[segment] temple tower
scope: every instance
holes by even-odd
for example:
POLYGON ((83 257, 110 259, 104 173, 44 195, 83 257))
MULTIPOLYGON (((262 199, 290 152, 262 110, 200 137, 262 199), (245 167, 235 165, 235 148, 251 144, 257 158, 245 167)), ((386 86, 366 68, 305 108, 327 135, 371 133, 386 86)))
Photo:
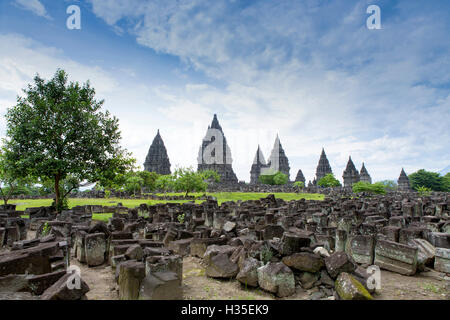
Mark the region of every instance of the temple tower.
POLYGON ((314 183, 313 181, 313 183, 315 186, 317 182, 326 175, 331 173, 332 175, 332 170, 324 150, 324 148, 323 147, 322 151, 317 168, 316 169, 316 178, 314 183))
POLYGON ((228 145, 222 129, 218 121, 216 114, 214 114, 213 120, 207 131, 206 135, 202 142, 202 144, 199 149, 198 159, 198 171, 209 170, 215 170, 221 177, 220 183, 237 183, 238 180, 232 168, 232 162, 231 151, 228 145))
POLYGON ((360 171, 360 181, 365 182, 371 184, 372 182, 372 180, 365 166, 363 161, 362 167, 360 171))
POLYGON ((144 164, 144 168, 146 171, 153 172, 164 175, 171 174, 170 163, 165 146, 160 134, 159 129, 151 145, 145 160, 144 164))
POLYGON ((277 136, 272 151, 267 163, 267 166, 261 170, 261 174, 267 173, 268 174, 272 174, 279 171, 287 175, 289 180, 290 172, 289 161, 282 146, 278 134, 277 136))
POLYGON ((410 186, 410 182, 408 177, 405 172, 403 168, 398 179, 398 190, 401 191, 407 191, 411 190, 410 186))
POLYGON ((357 171, 355 166, 350 156, 346 167, 346 168, 343 173, 344 187, 350 187, 354 184, 360 181, 360 176, 358 171, 357 171))
POLYGON ((250 182, 251 184, 255 184, 259 183, 258 179, 261 173, 261 169, 265 167, 266 166, 266 162, 264 158, 263 154, 260 149, 260 147, 258 144, 258 148, 252 165, 250 173, 251 177, 250 178, 250 182))
POLYGON ((295 182, 299 181, 303 182, 304 186, 306 186, 306 180, 303 174, 301 169, 299 169, 296 177, 295 182))

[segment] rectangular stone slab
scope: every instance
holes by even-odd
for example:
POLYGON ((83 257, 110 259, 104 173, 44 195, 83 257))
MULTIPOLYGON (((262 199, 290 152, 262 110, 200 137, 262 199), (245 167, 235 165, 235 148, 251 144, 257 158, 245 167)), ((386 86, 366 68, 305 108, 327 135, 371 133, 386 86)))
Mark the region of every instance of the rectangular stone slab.
POLYGON ((379 266, 381 268, 402 274, 407 275, 415 275, 417 268, 417 262, 418 248, 386 240, 378 239, 376 243, 375 250, 375 255, 374 264, 379 266))

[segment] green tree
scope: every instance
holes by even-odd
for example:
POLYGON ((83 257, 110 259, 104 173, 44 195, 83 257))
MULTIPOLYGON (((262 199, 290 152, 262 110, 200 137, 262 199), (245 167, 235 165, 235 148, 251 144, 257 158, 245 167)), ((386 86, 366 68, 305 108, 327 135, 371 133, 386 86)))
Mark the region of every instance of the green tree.
POLYGON ((449 192, 450 192, 450 172, 446 174, 443 178, 443 182, 444 190, 442 191, 449 192))
POLYGON ((336 187, 341 186, 341 183, 336 179, 332 173, 330 173, 326 175, 317 182, 318 185, 322 187, 336 187))
POLYGON ((386 191, 393 191, 397 189, 398 187, 397 183, 393 180, 384 180, 382 181, 376 182, 382 184, 385 188, 386 191))
POLYGON ((140 171, 136 173, 143 181, 142 186, 148 190, 151 191, 155 190, 156 186, 156 181, 160 175, 154 172, 144 171, 140 171))
POLYGON ((287 183, 288 181, 288 177, 287 175, 283 173, 278 171, 279 172, 266 172, 265 174, 261 174, 258 179, 262 184, 275 185, 283 185, 287 183))
POLYGON ((19 194, 25 194, 29 192, 27 186, 32 180, 32 178, 28 176, 22 177, 15 175, 14 164, 9 161, 5 156, 4 152, 0 152, 0 195, 3 200, 5 205, 7 204, 11 196, 19 194))
POLYGON ((379 182, 372 184, 365 182, 360 181, 360 182, 355 183, 352 187, 352 191, 355 193, 365 192, 369 193, 378 194, 385 194, 386 192, 385 185, 379 182))
POLYGON ((9 161, 14 163, 15 171, 18 176, 25 177, 30 175, 35 177, 51 179, 54 184, 56 209, 60 211, 61 194, 60 189, 60 183, 70 174, 81 180, 97 181, 101 173, 111 170, 111 166, 118 166, 116 159, 125 153, 119 146, 121 135, 118 125, 118 119, 111 116, 108 111, 102 112, 101 108, 104 102, 95 99, 95 89, 91 87, 89 81, 82 85, 77 82, 68 82, 68 76, 64 70, 58 70, 50 81, 46 81, 38 75, 34 78, 34 85, 29 85, 24 91, 25 97, 18 97, 16 105, 8 109, 6 114, 7 128, 5 143, 6 150, 5 154, 9 161))
POLYGON ((161 190, 165 193, 170 190, 173 190, 174 188, 174 177, 171 175, 160 175, 155 182, 155 186, 157 190, 161 190))
POLYGON ((127 178, 126 177, 125 187, 126 191, 131 192, 136 196, 136 192, 140 191, 141 193, 144 182, 144 178, 143 180, 139 175, 135 174, 129 174, 127 178))
POLYGON ((220 178, 216 171, 208 170, 196 172, 191 168, 177 168, 173 174, 174 180, 174 187, 176 191, 184 191, 186 197, 191 192, 205 192, 210 182, 215 181, 219 182, 220 178))
POLYGON ((305 183, 302 181, 297 181, 293 183, 293 186, 297 189, 297 193, 298 192, 304 188, 305 187, 305 183))
POLYGON ((440 176, 439 173, 431 172, 421 169, 416 172, 409 175, 408 177, 410 181, 411 186, 414 190, 418 190, 419 187, 425 187, 430 189, 434 191, 445 191, 445 184, 444 177, 440 176))

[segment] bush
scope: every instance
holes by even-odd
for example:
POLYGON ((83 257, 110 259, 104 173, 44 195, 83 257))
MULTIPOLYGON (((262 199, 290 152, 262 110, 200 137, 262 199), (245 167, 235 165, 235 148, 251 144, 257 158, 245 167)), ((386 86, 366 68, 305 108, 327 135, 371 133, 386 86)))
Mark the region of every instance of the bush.
POLYGON ((326 175, 317 182, 318 185, 322 187, 336 187, 341 186, 341 183, 336 179, 332 173, 326 175))
POLYGON ((288 181, 289 180, 287 175, 281 172, 277 172, 273 174, 267 174, 261 175, 259 176, 259 180, 262 184, 275 185, 283 185, 287 183, 288 181))
POLYGON ((418 191, 419 195, 424 196, 428 196, 430 195, 432 190, 429 188, 422 186, 421 186, 417 188, 417 193, 418 191))
POLYGON ((353 185, 352 189, 354 193, 366 192, 376 194, 384 194, 386 193, 386 189, 385 185, 379 182, 372 184, 365 182, 361 182, 361 181, 353 185))

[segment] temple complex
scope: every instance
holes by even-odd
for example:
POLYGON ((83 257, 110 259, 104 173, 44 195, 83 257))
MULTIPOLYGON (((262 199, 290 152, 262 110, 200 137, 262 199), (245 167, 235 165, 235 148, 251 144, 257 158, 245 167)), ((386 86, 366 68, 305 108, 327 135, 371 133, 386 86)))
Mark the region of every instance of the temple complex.
POLYGON ((360 181, 360 176, 350 156, 346 167, 346 168, 343 173, 344 187, 352 187, 352 185, 360 181))
POLYGON ((323 147, 322 151, 317 168, 316 169, 316 177, 314 181, 313 180, 313 185, 316 185, 318 181, 326 175, 331 173, 332 175, 332 170, 324 150, 324 148, 323 147))
POLYGON ((360 181, 365 182, 371 184, 372 182, 371 176, 369 174, 365 166, 364 161, 362 164, 362 167, 360 171, 360 181))
POLYGON ((165 146, 160 134, 159 129, 151 145, 144 163, 144 168, 146 171, 153 172, 164 175, 171 174, 170 163, 165 146))
POLYGON ((221 177, 221 183, 237 183, 238 180, 232 168, 232 161, 231 152, 222 129, 218 121, 216 114, 214 114, 213 120, 207 131, 206 135, 202 142, 202 144, 199 149, 198 159, 198 171, 209 170, 215 170, 221 177))
POLYGON ((410 182, 408 177, 405 172, 403 168, 398 179, 398 189, 401 191, 409 191, 411 190, 410 186, 410 182))

